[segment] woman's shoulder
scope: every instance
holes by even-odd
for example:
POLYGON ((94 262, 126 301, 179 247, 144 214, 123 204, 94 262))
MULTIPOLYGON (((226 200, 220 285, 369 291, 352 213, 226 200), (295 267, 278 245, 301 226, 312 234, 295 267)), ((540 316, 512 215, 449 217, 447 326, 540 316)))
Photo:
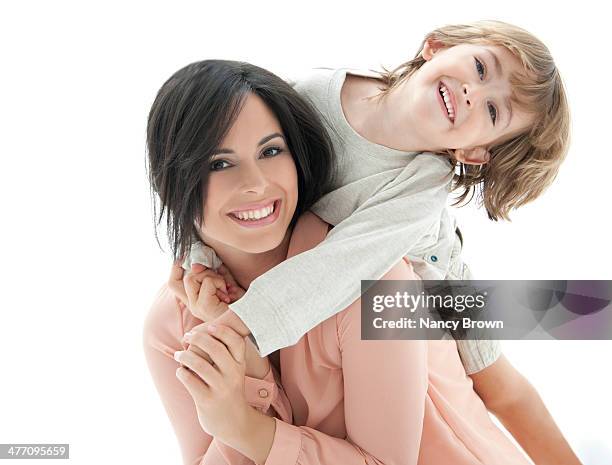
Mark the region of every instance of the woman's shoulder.
POLYGON ((319 216, 308 210, 299 217, 293 229, 287 257, 288 258, 311 249, 315 247, 324 240, 328 233, 330 225, 324 221, 319 216))
MULTIPOLYGON (((335 315, 336 322, 336 326, 340 341, 347 338, 343 335, 349 334, 360 335, 355 337, 361 337, 361 325, 362 305, 361 296, 345 309, 335 315)), ((422 279, 414 270, 411 262, 408 257, 402 257, 388 272, 383 275, 379 281, 387 281, 391 280, 400 281, 415 281, 415 293, 421 284, 416 282, 422 279)), ((388 292, 391 288, 387 286, 380 287, 382 292, 388 292)))
POLYGON ((165 283, 161 287, 155 297, 145 317, 143 328, 143 342, 149 345, 174 347, 180 344, 180 340, 185 332, 201 322, 192 315, 187 308, 175 295, 165 283))

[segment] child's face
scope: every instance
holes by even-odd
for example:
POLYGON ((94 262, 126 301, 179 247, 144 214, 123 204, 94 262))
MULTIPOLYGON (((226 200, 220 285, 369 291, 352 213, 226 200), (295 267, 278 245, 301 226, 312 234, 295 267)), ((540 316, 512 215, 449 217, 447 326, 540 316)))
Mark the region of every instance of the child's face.
POLYGON ((275 116, 258 96, 249 94, 240 113, 218 149, 212 157, 201 232, 203 240, 213 248, 230 247, 247 253, 260 253, 274 249, 282 242, 295 211, 298 195, 296 167, 280 126, 275 116))
POLYGON ((409 111, 417 121, 423 137, 428 140, 438 149, 468 149, 476 147, 488 148, 520 133, 531 124, 531 117, 510 101, 512 87, 509 81, 510 73, 524 73, 520 60, 503 46, 466 44, 445 48, 436 43, 427 42, 421 54, 426 62, 398 91, 402 91, 405 111, 409 111), (445 85, 447 98, 452 106, 452 118, 449 113, 440 90, 441 85, 445 85))

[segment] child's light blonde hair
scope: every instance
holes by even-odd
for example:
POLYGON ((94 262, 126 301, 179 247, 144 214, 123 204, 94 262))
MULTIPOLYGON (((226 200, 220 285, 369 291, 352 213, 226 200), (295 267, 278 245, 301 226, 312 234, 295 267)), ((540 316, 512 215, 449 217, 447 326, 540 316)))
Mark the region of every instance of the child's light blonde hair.
POLYGON ((559 72, 547 47, 538 39, 522 28, 500 21, 487 20, 464 24, 443 26, 427 34, 414 58, 390 71, 385 69, 380 74, 384 84, 381 94, 382 98, 408 78, 427 61, 420 55, 427 40, 432 40, 446 47, 464 44, 484 44, 504 46, 521 61, 526 73, 509 77, 513 90, 512 101, 534 117, 532 126, 522 133, 493 147, 488 148, 491 155, 490 161, 483 165, 468 165, 456 161, 451 150, 446 152, 455 164, 454 188, 461 190, 456 204, 470 201, 478 191, 479 204, 483 204, 492 220, 504 219, 509 221, 509 212, 535 199, 553 182, 568 151, 570 135, 570 113, 565 91, 559 72))

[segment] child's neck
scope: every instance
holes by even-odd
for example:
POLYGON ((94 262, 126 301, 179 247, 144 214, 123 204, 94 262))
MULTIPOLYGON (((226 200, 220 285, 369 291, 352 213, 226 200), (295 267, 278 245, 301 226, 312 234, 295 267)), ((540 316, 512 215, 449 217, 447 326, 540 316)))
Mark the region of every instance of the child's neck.
MULTIPOLYGON (((431 147, 418 131, 418 121, 407 121, 405 116, 400 117, 397 107, 393 103, 393 94, 389 95, 385 98, 368 98, 379 94, 382 83, 378 79, 347 74, 346 78, 341 90, 341 103, 344 114, 348 122, 355 131, 370 142, 398 150, 407 152, 436 151, 441 148, 431 147)), ((410 113, 405 111, 404 115, 410 113)))

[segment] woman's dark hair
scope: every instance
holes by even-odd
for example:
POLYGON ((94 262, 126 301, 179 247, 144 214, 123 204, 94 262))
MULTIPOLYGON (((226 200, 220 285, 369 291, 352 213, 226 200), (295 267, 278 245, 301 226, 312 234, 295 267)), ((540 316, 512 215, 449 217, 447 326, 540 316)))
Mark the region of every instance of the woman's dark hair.
POLYGON ((152 194, 158 196, 160 206, 158 215, 157 204, 154 200, 155 234, 158 239, 157 228, 165 214, 169 243, 175 260, 183 257, 199 237, 196 224, 201 224, 211 155, 218 147, 240 112, 248 94, 252 93, 261 98, 278 120, 295 163, 298 177, 298 201, 291 225, 324 194, 330 191, 335 176, 333 147, 322 121, 322 116, 285 81, 268 71, 248 63, 222 60, 206 60, 190 64, 175 73, 161 87, 150 110, 147 128, 147 168, 152 194))

